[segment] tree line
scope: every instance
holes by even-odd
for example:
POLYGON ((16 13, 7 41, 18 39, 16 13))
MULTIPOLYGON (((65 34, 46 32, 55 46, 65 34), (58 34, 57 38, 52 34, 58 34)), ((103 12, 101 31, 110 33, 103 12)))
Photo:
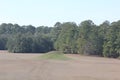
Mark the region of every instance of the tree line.
POLYGON ((65 23, 56 22, 54 26, 52 27, 45 26, 41 26, 37 27, 30 25, 21 26, 17 24, 6 23, 2 23, 0 26, 0 50, 8 50, 9 52, 18 53, 43 53, 48 52, 53 50, 65 52, 64 53, 78 54, 87 55, 94 55, 107 57, 111 57, 115 58, 119 57, 120 53, 120 21, 113 22, 111 23, 108 21, 104 21, 102 24, 98 25, 94 24, 92 20, 85 20, 78 25, 74 22, 63 22, 65 23))

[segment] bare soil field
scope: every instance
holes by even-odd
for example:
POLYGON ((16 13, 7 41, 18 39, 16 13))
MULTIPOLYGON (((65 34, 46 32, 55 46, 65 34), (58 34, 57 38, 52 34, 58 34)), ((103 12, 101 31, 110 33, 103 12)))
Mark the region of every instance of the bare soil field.
POLYGON ((0 51, 0 80, 120 80, 120 60, 115 59, 111 59, 95 57, 82 56, 69 54, 65 55, 67 56, 73 59, 70 60, 64 60, 66 61, 60 60, 40 60, 34 59, 37 57, 43 54, 19 54, 9 53, 6 51, 0 51))

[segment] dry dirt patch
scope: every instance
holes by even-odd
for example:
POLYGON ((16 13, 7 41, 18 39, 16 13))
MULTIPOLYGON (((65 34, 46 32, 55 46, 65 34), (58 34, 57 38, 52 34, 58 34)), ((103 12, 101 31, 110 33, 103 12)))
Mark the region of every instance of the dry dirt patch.
POLYGON ((67 56, 74 59, 65 61, 59 60, 35 60, 34 58, 41 55, 42 54, 12 54, 2 51, 0 54, 0 80, 120 80, 120 62, 119 60, 111 59, 102 58, 94 57, 90 57, 74 55, 65 55, 67 56))

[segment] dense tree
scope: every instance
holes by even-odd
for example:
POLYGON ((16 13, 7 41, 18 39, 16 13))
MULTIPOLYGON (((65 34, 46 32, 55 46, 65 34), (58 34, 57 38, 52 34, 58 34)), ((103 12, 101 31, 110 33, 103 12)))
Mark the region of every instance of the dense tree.
POLYGON ((76 24, 72 22, 68 22, 61 24, 62 28, 61 26, 61 31, 58 37, 56 42, 55 43, 55 48, 58 50, 65 51, 63 52, 70 53, 76 53, 76 41, 78 32, 77 29, 78 28, 76 24))
POLYGON ((76 53, 86 55, 95 55, 107 57, 119 57, 120 53, 120 21, 110 23, 109 21, 105 21, 101 24, 97 26, 91 20, 87 20, 82 22, 78 25, 76 23, 72 22, 67 22, 63 23, 57 22, 55 23, 54 27, 41 26, 37 27, 37 28, 31 25, 27 25, 21 26, 17 24, 14 24, 8 23, 9 24, 3 23, 0 25, 0 50, 4 50, 8 49, 10 52, 21 53, 40 53, 47 52, 53 50, 57 50, 62 51, 65 53, 76 53))
POLYGON ((53 29, 52 27, 51 33, 52 34, 50 34, 53 41, 56 42, 56 41, 58 37, 61 32, 62 28, 62 24, 60 22, 56 22, 56 24, 55 24, 53 29))
POLYGON ((34 53, 40 53, 41 52, 42 53, 47 52, 53 50, 53 43, 49 37, 47 36, 42 35, 38 35, 33 37, 32 51, 34 53))
POLYGON ((103 48, 104 43, 106 40, 106 38, 107 34, 105 33, 107 33, 110 26, 111 25, 109 21, 104 21, 103 23, 98 26, 98 31, 99 41, 98 39, 99 43, 98 46, 99 44, 99 49, 98 47, 99 51, 99 54, 100 52, 101 56, 103 56, 105 55, 101 53, 103 53, 104 46, 103 48))
POLYGON ((7 40, 8 40, 6 36, 1 35, 0 38, 0 50, 6 50, 7 48, 6 49, 7 40))
POLYGON ((26 26, 24 26, 26 32, 29 33, 34 34, 35 33, 35 29, 36 29, 34 26, 30 25, 26 26))
POLYGON ((19 53, 26 53, 24 52, 28 53, 33 51, 30 50, 32 50, 31 43, 32 45, 32 40, 29 36, 20 34, 19 34, 15 35, 15 36, 10 38, 8 41, 7 45, 8 49, 10 52, 19 53))
POLYGON ((90 20, 85 21, 81 22, 81 24, 79 26, 80 30, 79 33, 79 37, 77 43, 78 41, 78 53, 90 55, 92 54, 96 54, 97 50, 98 38, 98 33, 96 25, 90 20))
POLYGON ((120 39, 119 40, 120 34, 119 36, 120 30, 120 21, 112 23, 107 32, 106 31, 106 35, 103 47, 104 47, 103 51, 103 55, 106 57, 118 57, 120 53, 119 51, 120 47, 119 41, 120 39))
POLYGON ((36 33, 45 34, 49 34, 50 33, 52 28, 50 27, 45 26, 41 26, 36 28, 36 33))

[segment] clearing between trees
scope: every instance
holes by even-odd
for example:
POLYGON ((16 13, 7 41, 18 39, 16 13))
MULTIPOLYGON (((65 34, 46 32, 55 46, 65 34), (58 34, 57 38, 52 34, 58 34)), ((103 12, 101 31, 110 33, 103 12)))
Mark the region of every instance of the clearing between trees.
POLYGON ((19 53, 17 54, 13 53, 9 53, 6 51, 0 51, 0 80, 120 80, 120 60, 114 59, 102 58, 98 57, 94 57, 82 56, 75 54, 68 54, 57 56, 60 59, 56 59, 53 57, 52 56, 53 59, 48 59, 52 57, 46 57, 48 58, 46 59, 45 55, 50 56, 47 54, 23 54, 19 53), (44 59, 40 59, 38 58, 42 56, 44 56, 45 57, 44 59), (64 59, 67 58, 69 59, 64 59), (63 61, 62 59, 63 57, 63 61))

